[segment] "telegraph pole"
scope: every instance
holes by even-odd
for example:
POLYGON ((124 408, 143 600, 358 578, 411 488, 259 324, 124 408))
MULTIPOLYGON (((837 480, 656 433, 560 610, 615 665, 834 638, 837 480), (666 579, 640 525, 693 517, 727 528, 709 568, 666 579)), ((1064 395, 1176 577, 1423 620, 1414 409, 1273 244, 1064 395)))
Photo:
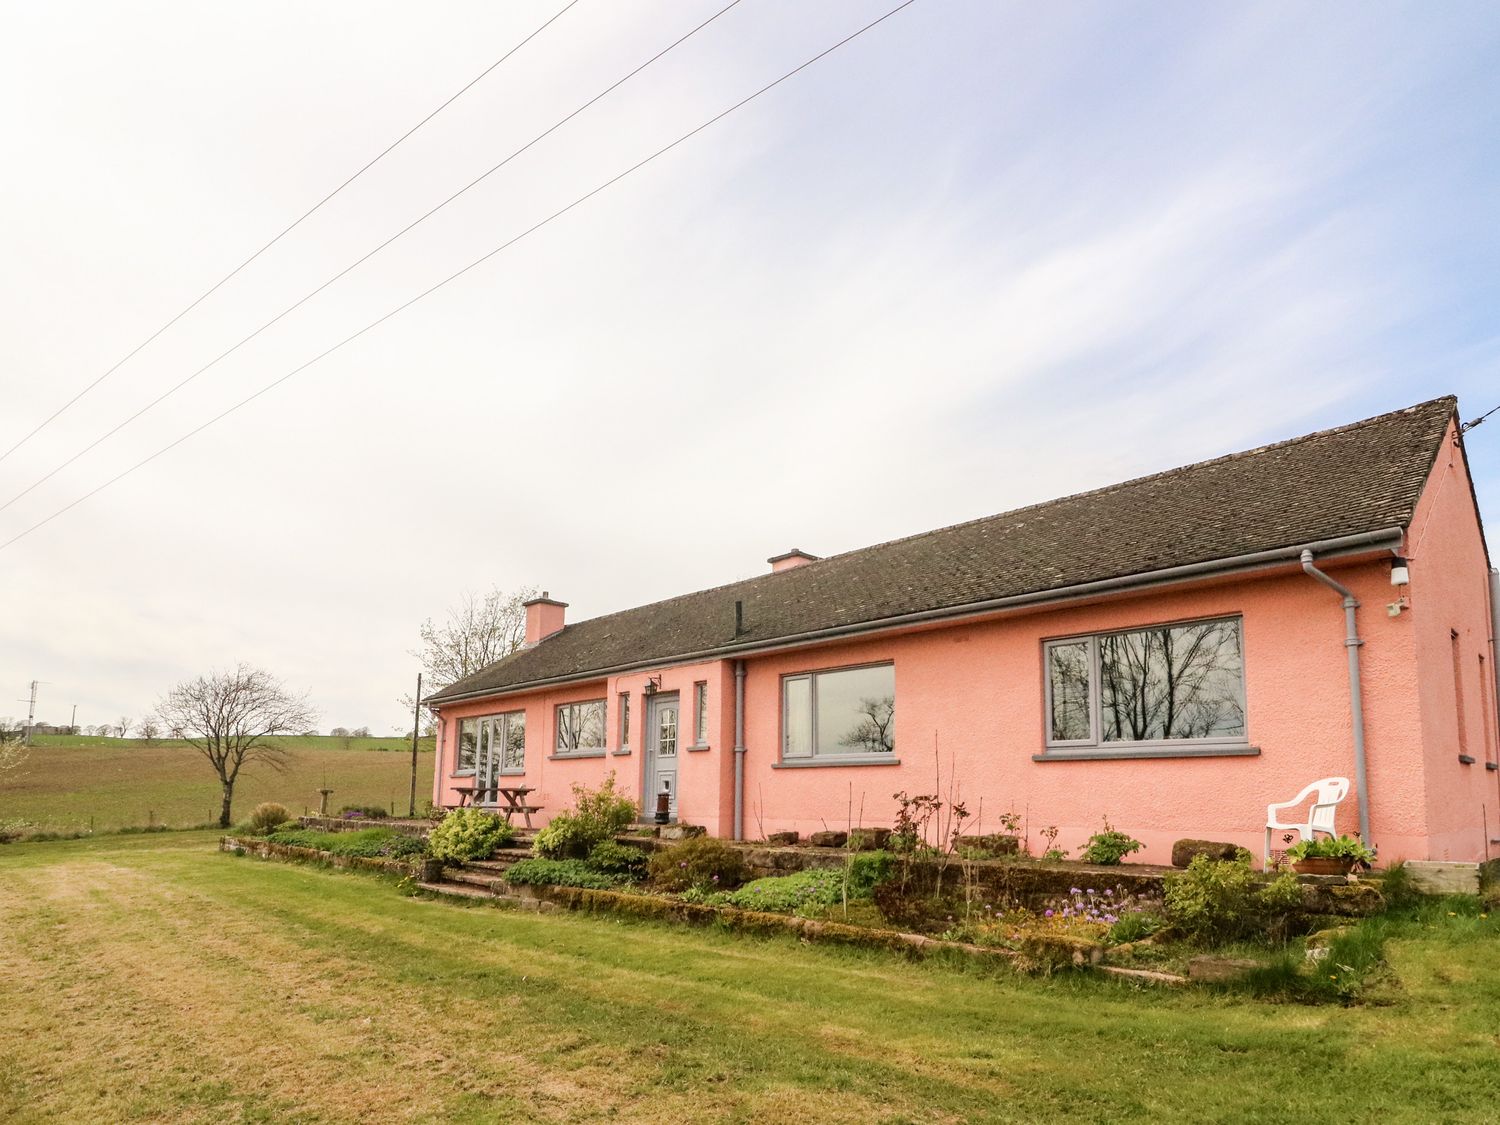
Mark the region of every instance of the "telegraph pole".
POLYGON ((33 680, 30 684, 30 689, 28 703, 28 716, 23 736, 23 744, 29 748, 31 744, 32 730, 34 724, 38 687, 45 682, 33 680))
POLYGON ((422 694, 422 675, 419 671, 414 706, 412 739, 411 748, 411 768, 409 810, 408 817, 415 819, 415 799, 417 784, 418 758, 418 741, 420 729, 420 709, 422 694))
POLYGON ((77 706, 76 703, 72 705, 72 714, 69 726, 69 735, 76 735, 77 731, 76 724, 76 714, 77 706))

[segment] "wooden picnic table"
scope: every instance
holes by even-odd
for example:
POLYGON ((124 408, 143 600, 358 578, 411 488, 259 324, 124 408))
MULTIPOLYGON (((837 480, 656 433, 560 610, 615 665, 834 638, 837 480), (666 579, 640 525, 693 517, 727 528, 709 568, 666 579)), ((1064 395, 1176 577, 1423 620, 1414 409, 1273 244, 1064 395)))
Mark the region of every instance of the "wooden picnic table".
POLYGON ((478 807, 487 795, 494 794, 493 801, 498 806, 496 810, 509 823, 514 814, 521 813, 528 829, 532 828, 530 817, 532 813, 541 811, 541 806, 535 806, 526 801, 526 797, 534 791, 534 787, 524 786, 457 786, 454 791, 459 795, 459 807, 465 807, 471 800, 478 807))

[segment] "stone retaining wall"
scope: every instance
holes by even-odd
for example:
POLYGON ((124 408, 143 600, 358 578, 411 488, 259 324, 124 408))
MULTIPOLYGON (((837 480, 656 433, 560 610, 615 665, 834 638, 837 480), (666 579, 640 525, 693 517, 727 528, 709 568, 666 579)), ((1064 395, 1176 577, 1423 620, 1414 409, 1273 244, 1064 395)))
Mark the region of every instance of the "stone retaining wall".
POLYGON ((258 838, 225 836, 220 839, 220 851, 255 855, 261 857, 320 863, 336 867, 373 871, 426 881, 442 877, 442 862, 433 859, 401 860, 372 857, 339 856, 314 848, 285 845, 258 838))

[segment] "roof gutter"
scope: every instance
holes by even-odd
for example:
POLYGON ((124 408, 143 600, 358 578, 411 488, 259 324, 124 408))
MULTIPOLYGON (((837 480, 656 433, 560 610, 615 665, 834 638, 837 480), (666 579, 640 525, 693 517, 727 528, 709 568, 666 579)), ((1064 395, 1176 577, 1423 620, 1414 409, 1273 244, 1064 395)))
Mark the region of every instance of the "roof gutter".
POLYGON ((633 671, 736 656, 755 655, 811 643, 920 624, 966 618, 1004 610, 1030 607, 1111 593, 1128 592, 1299 561, 1304 549, 1325 558, 1367 550, 1399 546, 1405 532, 1398 526, 1279 548, 1051 589, 916 612, 786 636, 767 641, 745 641, 687 653, 643 660, 493 688, 484 688, 446 696, 439 693, 427 702, 435 709, 448 704, 600 678, 633 671))
POLYGON ((1346 635, 1344 643, 1347 652, 1355 775, 1361 841, 1368 847, 1375 848, 1370 833, 1369 800, 1367 788, 1366 752, 1359 650, 1363 643, 1358 634, 1356 611, 1360 604, 1353 592, 1319 569, 1314 564, 1314 551, 1305 548, 1300 555, 1303 572, 1340 594, 1345 614, 1346 635))

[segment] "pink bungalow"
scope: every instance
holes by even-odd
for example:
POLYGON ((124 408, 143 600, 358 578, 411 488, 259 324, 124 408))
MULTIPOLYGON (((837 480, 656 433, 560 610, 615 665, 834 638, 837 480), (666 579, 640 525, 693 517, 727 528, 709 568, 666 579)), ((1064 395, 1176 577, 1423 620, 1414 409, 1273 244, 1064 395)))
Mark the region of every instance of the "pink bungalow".
POLYGON ((610 771, 650 817, 662 800, 668 816, 734 839, 847 826, 851 806, 867 826, 889 825, 897 791, 958 796, 995 831, 1000 813, 1018 813, 1036 849, 1047 825, 1074 849, 1106 820, 1147 844, 1137 859, 1164 863, 1178 837, 1236 841, 1260 854, 1269 803, 1286 801, 1316 778, 1348 777, 1353 789, 1336 811, 1339 831, 1360 834, 1386 859, 1486 859, 1500 834, 1500 751, 1497 747, 1495 616, 1496 591, 1452 397, 1375 418, 1125 483, 823 559, 795 550, 776 556, 762 576, 569 625, 564 603, 545 596, 528 604, 525 647, 431 697, 441 730, 434 802, 453 807, 464 789, 493 800, 496 787, 531 789, 524 800, 552 812, 570 805, 572 783, 599 784, 610 771))

